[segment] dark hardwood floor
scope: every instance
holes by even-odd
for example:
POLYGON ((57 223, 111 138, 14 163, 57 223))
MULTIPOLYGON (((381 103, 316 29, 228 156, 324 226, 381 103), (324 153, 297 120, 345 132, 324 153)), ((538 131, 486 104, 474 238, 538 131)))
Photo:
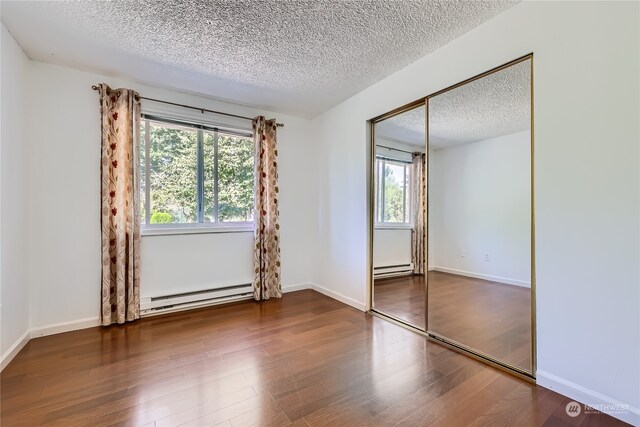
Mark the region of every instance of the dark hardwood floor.
POLYGON ((324 426, 420 426, 466 426, 495 425, 532 426, 625 425, 604 414, 591 414, 570 418, 564 410, 569 399, 506 374, 384 320, 370 316, 311 290, 288 293, 281 299, 261 303, 245 302, 149 318, 124 326, 98 327, 31 340, 1 374, 1 401, 0 422, 3 426, 72 425, 101 426, 238 426, 261 425, 324 426))
MULTIPOLYGON (((435 271, 429 271, 429 330, 485 353, 505 362, 529 371, 531 370, 531 309, 530 288, 521 287, 435 271)), ((374 305, 379 311, 392 315, 418 327, 424 329, 425 325, 425 289, 424 276, 415 275, 375 280, 374 305)))
POLYGON ((374 280, 374 308, 379 311, 396 317, 412 325, 424 330, 426 322, 425 313, 425 285, 424 276, 418 275, 403 276, 378 279, 374 280))

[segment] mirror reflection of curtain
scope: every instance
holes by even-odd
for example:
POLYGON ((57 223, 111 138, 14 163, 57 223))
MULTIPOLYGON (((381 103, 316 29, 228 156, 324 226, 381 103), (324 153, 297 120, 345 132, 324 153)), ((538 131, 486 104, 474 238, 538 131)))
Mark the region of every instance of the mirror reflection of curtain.
POLYGON ((412 240, 412 256, 413 270, 414 274, 425 274, 425 243, 426 235, 425 222, 426 214, 425 191, 425 169, 426 157, 425 153, 415 152, 412 155, 412 171, 411 175, 412 183, 412 221, 413 225, 412 240))

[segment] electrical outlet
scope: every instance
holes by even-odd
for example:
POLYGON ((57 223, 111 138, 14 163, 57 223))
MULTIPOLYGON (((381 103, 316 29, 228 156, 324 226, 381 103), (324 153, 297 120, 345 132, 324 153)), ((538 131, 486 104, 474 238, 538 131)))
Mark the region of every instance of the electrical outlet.
POLYGON ((490 254, 485 254, 484 260, 488 262, 490 262, 490 254))

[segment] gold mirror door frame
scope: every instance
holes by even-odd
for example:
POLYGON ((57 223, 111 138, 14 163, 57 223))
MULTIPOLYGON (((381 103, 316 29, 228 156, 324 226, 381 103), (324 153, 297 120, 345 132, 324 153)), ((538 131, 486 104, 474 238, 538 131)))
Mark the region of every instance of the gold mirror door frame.
POLYGON ((507 63, 405 105, 369 120, 369 132, 370 140, 368 156, 369 171, 368 178, 368 195, 369 199, 368 210, 369 243, 368 252, 368 310, 372 314, 390 321, 415 332, 419 333, 452 349, 528 380, 535 380, 536 366, 536 312, 535 307, 536 295, 535 260, 534 159, 534 93, 533 52, 507 63), (398 317, 377 310, 374 304, 374 275, 373 248, 375 217, 375 196, 374 179, 376 146, 375 137, 375 128, 377 123, 422 106, 425 106, 425 153, 427 154, 425 191, 426 195, 426 224, 427 236, 424 249, 428 268, 429 230, 430 215, 429 206, 430 192, 428 191, 429 185, 429 99, 527 60, 530 60, 530 92, 531 100, 530 104, 531 122, 530 128, 531 136, 530 150, 531 174, 531 253, 531 324, 531 371, 522 368, 505 362, 485 353, 432 331, 429 326, 429 287, 428 272, 425 272, 425 329, 417 327, 398 317))
MULTIPOLYGON (((402 232, 402 228, 387 225, 380 215, 387 216, 379 211, 386 212, 384 192, 380 189, 386 187, 387 173, 392 169, 406 168, 404 179, 406 194, 404 199, 406 206, 404 219, 411 218, 408 224, 404 224, 405 238, 410 227, 410 239, 413 240, 416 227, 414 215, 414 201, 415 184, 413 178, 415 164, 414 155, 426 149, 426 117, 425 98, 422 98, 370 120, 369 162, 368 179, 369 202, 368 211, 369 245, 368 252, 369 266, 368 309, 372 314, 382 316, 386 319, 412 330, 426 335, 426 284, 420 275, 416 275, 413 261, 410 268, 415 272, 393 273, 385 276, 384 267, 376 266, 376 239, 383 240, 382 236, 402 232), (413 289, 412 303, 414 310, 421 313, 410 312, 391 305, 397 284, 404 286, 410 281, 413 289), (376 305, 376 282, 386 290, 380 292, 376 305), (376 171, 380 165, 384 170, 376 171), (410 135, 403 134, 410 129, 410 135), (415 305, 423 305, 416 309, 415 305), (399 160, 398 156, 406 158, 399 160)), ((426 224, 426 209, 423 209, 422 218, 426 224)), ((423 258, 426 254, 426 244, 422 250, 423 258)), ((393 268, 401 268, 406 266, 389 265, 393 268)), ((410 250, 412 260, 414 250, 410 250)))
MULTIPOLYGON (((536 293, 535 272, 535 243, 534 188, 534 126, 533 53, 531 53, 461 82, 427 96, 425 99, 427 120, 426 121, 427 154, 431 145, 429 135, 430 101, 435 97, 518 64, 529 61, 530 83, 530 220, 531 227, 530 232, 530 345, 530 361, 531 370, 516 365, 497 358, 490 354, 438 333, 433 330, 433 326, 429 321, 429 278, 426 279, 426 317, 425 321, 427 333, 429 337, 443 343, 451 348, 459 350, 499 368, 505 369, 526 379, 535 379, 536 365, 536 333, 535 298, 536 293)), ((430 193, 428 180, 427 182, 427 224, 432 220, 429 207, 430 193)), ((426 238, 427 254, 429 253, 429 238, 426 238)))

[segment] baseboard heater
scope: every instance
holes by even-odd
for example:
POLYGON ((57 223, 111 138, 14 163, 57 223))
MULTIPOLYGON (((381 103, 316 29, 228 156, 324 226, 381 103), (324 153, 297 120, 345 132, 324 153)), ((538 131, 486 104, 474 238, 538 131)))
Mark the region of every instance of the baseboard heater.
POLYGON ((374 277, 387 277, 405 275, 413 273, 413 263, 407 263, 409 264, 404 264, 384 266, 374 267, 374 277))
POLYGON ((152 297, 141 298, 141 316, 146 316, 199 307, 252 298, 253 296, 252 284, 247 284, 235 285, 191 292, 181 293, 152 297))

